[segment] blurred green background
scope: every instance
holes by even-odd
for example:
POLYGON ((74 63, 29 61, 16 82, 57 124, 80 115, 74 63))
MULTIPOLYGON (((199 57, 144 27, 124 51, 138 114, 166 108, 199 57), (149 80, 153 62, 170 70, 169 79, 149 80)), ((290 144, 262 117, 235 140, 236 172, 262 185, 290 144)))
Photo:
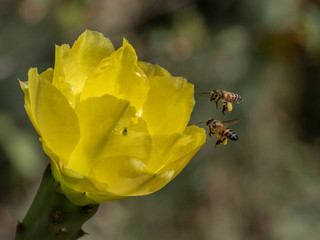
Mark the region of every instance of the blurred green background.
POLYGON ((152 195, 101 204, 100 211, 83 227, 89 234, 83 239, 94 240, 106 239, 141 240, 174 240, 212 239, 221 240, 318 240, 320 235, 320 45, 320 1, 302 0, 226 0, 222 1, 216 0, 93 0, 57 0, 0 0, 0 7, 0 216, 0 239, 13 239, 17 221, 22 220, 33 198, 48 160, 43 152, 37 135, 25 113, 23 94, 16 79, 27 81, 27 72, 30 67, 38 67, 39 73, 54 65, 54 44, 72 43, 85 29, 96 30, 109 37, 117 49, 125 36, 136 49, 139 59, 163 66, 174 75, 185 77, 194 84, 196 93, 221 88, 241 94, 244 100, 240 105, 234 105, 234 110, 224 116, 215 108, 215 104, 204 98, 196 97, 197 102, 190 123, 194 124, 212 117, 222 120, 241 118, 240 122, 231 128, 240 136, 238 142, 229 142, 227 146, 214 148, 215 138, 208 138, 207 142, 182 173, 162 190, 152 195))

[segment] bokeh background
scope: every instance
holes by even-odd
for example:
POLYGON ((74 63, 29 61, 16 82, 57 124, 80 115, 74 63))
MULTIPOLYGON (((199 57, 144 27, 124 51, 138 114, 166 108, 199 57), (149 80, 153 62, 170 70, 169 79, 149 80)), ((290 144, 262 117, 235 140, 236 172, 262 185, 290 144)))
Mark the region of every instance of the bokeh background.
POLYGON ((101 204, 99 212, 83 227, 89 234, 83 239, 94 240, 106 239, 141 240, 147 239, 160 240, 191 240, 195 239, 206 240, 318 240, 320 235, 320 27, 320 1, 314 0, 223 0, 105 0, 0 0, 0 214, 0 239, 13 239, 17 221, 22 220, 36 192, 43 170, 49 161, 43 152, 37 135, 25 113, 23 94, 16 79, 27 80, 27 72, 30 67, 38 67, 39 73, 54 65, 54 44, 72 43, 86 29, 97 30, 109 37, 117 49, 125 36, 136 49, 139 59, 163 66, 174 75, 185 77, 194 84, 196 93, 216 89, 224 89, 241 94, 244 100, 240 105, 234 105, 234 111, 223 116, 208 99, 195 96, 197 103, 191 119, 191 124, 204 121, 211 117, 223 120, 241 118, 240 122, 231 128, 239 135, 239 141, 215 148, 215 138, 208 138, 206 144, 177 178, 160 191, 152 195, 101 204))

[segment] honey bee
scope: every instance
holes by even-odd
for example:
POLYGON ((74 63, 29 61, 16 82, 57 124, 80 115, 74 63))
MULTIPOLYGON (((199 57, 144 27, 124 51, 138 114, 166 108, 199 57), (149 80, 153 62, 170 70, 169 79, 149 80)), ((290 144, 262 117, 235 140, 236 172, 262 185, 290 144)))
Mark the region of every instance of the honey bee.
POLYGON ((222 105, 222 113, 224 114, 225 111, 232 111, 232 102, 240 103, 242 101, 242 97, 238 94, 230 92, 228 92, 224 90, 213 90, 209 92, 199 93, 200 96, 204 96, 209 97, 210 101, 215 101, 216 104, 216 108, 218 108, 218 103, 221 103, 222 105))
POLYGON ((226 145, 227 143, 227 139, 234 140, 232 141, 236 141, 238 140, 238 136, 229 128, 227 126, 237 123, 239 120, 240 119, 235 119, 227 121, 221 121, 211 118, 206 121, 206 124, 209 129, 209 136, 211 137, 212 134, 215 134, 218 138, 217 143, 216 141, 215 147, 218 145, 226 145))

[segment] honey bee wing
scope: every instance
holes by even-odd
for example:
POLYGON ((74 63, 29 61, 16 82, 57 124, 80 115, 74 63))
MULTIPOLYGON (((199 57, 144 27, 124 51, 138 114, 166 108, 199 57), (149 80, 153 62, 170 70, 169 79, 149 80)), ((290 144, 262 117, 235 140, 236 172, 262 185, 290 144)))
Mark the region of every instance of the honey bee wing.
POLYGON ((211 96, 210 92, 202 92, 197 94, 198 96, 209 97, 211 96))
POLYGON ((206 121, 203 121, 195 123, 195 125, 202 124, 206 123, 204 122, 206 121))
POLYGON ((228 126, 238 123, 240 119, 231 119, 233 120, 223 121, 221 122, 223 125, 228 126))

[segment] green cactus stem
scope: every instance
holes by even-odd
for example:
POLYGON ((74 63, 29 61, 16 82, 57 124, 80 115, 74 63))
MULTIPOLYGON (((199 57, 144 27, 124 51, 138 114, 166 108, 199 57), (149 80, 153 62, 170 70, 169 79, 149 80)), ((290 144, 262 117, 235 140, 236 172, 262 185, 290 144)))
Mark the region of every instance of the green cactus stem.
POLYGON ((77 239, 86 234, 82 229, 82 225, 96 213, 99 205, 77 206, 73 204, 62 194, 57 192, 54 188, 54 183, 55 181, 51 173, 51 168, 49 164, 43 175, 42 181, 35 197, 25 217, 22 222, 18 222, 16 232, 15 240, 36 240, 40 239, 53 240, 70 240, 77 239))

